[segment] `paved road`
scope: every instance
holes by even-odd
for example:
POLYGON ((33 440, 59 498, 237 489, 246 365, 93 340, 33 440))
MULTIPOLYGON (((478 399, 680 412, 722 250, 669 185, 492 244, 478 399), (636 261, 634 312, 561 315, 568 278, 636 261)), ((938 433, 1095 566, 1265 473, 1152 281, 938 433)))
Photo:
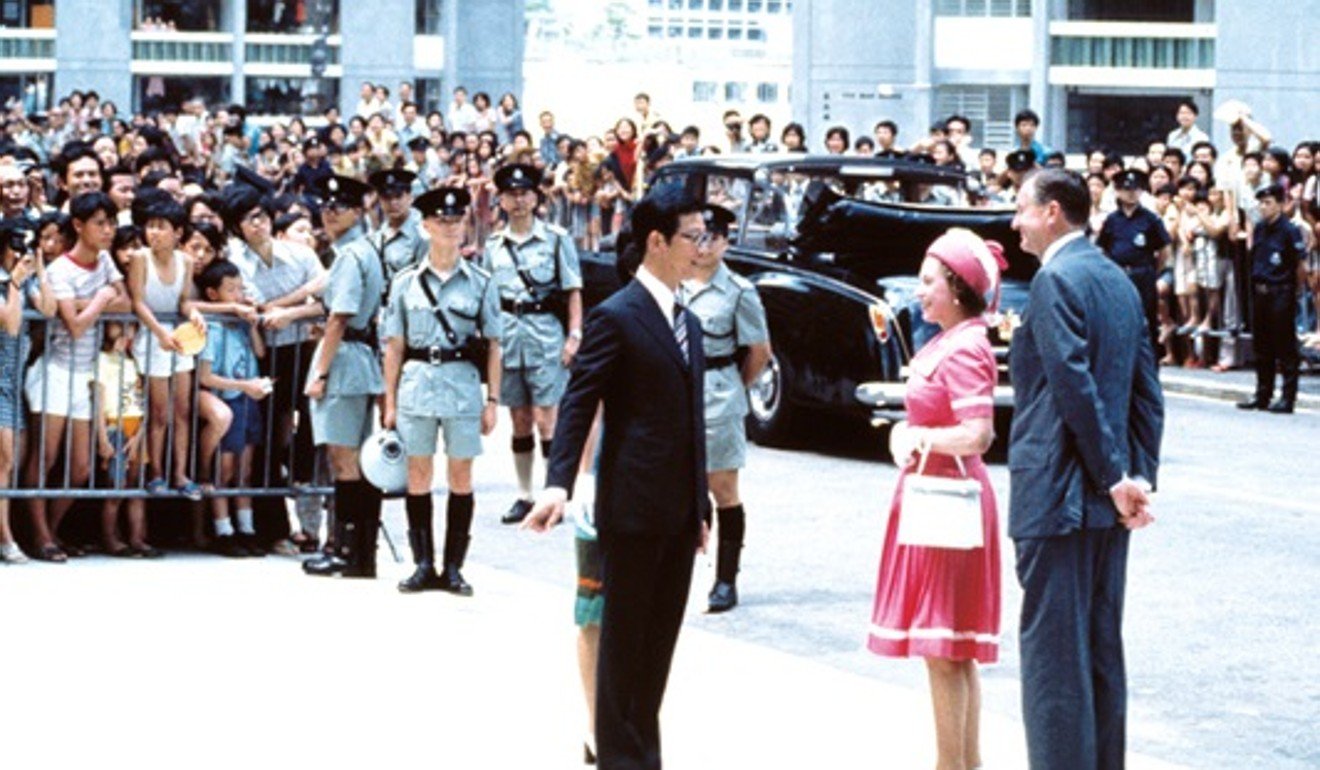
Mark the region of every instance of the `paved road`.
MULTIPOLYGON (((1308 411, 1290 417, 1238 411, 1225 402, 1171 395, 1157 508, 1158 525, 1134 536, 1130 564, 1126 633, 1131 692, 1129 734, 1133 750, 1196 768, 1314 768, 1320 765, 1320 661, 1315 640, 1320 633, 1320 530, 1310 520, 1320 516, 1320 480, 1315 463, 1320 415, 1308 411)), ((741 583, 742 608, 726 616, 689 615, 689 626, 764 646, 888 683, 924 689, 926 673, 919 664, 878 659, 862 650, 889 498, 898 472, 884 460, 873 432, 826 424, 797 451, 751 448, 743 493, 749 513, 749 540, 741 583)), ((498 526, 492 513, 512 493, 509 485, 487 484, 473 559, 549 582, 563 582, 572 571, 565 531, 548 544, 498 526)), ((984 671, 985 709, 1020 720, 1016 621, 1021 599, 1012 570, 1012 545, 1003 541, 1005 601, 1001 664, 984 671)), ((699 609, 713 576, 713 564, 701 559, 692 604, 699 609)), ((1000 504, 1007 499, 1007 471, 995 464, 990 470, 1000 504)), ((505 460, 491 457, 480 474, 488 479, 505 460)))
MULTIPOLYGON (((430 765, 483 769, 570 766, 582 720, 572 661, 570 533, 565 528, 541 538, 496 523, 509 499, 507 433, 498 435, 478 470, 478 518, 469 572, 477 598, 401 597, 388 585, 408 568, 385 563, 378 583, 313 581, 280 559, 233 561, 177 554, 158 564, 103 559, 0 570, 0 763, 36 768, 82 767, 119 758, 145 768, 306 765, 340 768, 430 765), (353 621, 342 637, 325 630, 348 617, 353 621)), ((1320 536, 1308 520, 1320 514, 1314 459, 1318 415, 1241 414, 1224 403, 1172 398, 1156 526, 1137 536, 1131 557, 1127 633, 1132 694, 1129 725, 1132 768, 1301 768, 1320 767, 1317 631, 1320 536)), ((713 572, 701 562, 665 716, 667 751, 673 767, 929 767, 932 743, 922 666, 875 658, 862 649, 885 513, 896 471, 881 461, 871 433, 827 426, 796 452, 753 448, 745 495, 752 523, 742 584, 743 606, 726 617, 698 613, 713 572)), ((985 753, 989 767, 1023 768, 1014 627, 1019 598, 1007 563, 1003 663, 985 672, 985 753)), ((403 510, 394 502, 386 517, 401 542, 403 510)), ((991 473, 1002 499, 1007 474, 997 465, 991 473)))

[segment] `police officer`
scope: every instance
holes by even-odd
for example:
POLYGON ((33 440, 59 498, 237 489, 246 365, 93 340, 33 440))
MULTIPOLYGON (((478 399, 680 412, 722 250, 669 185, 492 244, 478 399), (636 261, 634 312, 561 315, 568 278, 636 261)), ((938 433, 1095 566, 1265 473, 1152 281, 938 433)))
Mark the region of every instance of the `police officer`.
POLYGON ((509 407, 512 424, 512 447, 520 495, 501 522, 514 525, 526 517, 532 506, 533 428, 540 434, 542 457, 548 457, 557 415, 557 405, 567 385, 567 369, 581 341, 581 272, 573 239, 562 229, 535 218, 541 174, 532 166, 514 163, 501 168, 494 177, 501 208, 509 219, 506 227, 490 236, 485 245, 483 265, 492 275, 498 287, 503 321, 502 341, 504 374, 499 392, 501 403, 509 407))
POLYGON ((385 219, 371 237, 372 243, 384 265, 387 287, 392 283, 394 276, 403 270, 425 260, 429 251, 429 243, 421 230, 421 215, 413 206, 413 186, 417 176, 413 172, 402 169, 384 169, 371 174, 368 181, 378 194, 385 219))
POLYGON ((419 196, 414 205, 421 213, 430 244, 428 259, 400 273, 392 284, 383 324, 385 343, 385 394, 382 421, 386 428, 397 427, 408 455, 406 514, 416 571, 397 586, 403 592, 442 590, 465 596, 473 593, 460 571, 465 559, 473 516, 472 461, 481 451, 481 437, 495 429, 501 370, 498 289, 489 274, 460 257, 470 196, 462 188, 440 188, 419 196), (432 501, 433 457, 436 451, 437 431, 443 431, 449 489, 442 573, 436 575, 432 501), (478 347, 481 338, 489 345, 485 369, 489 386, 483 398, 478 347))
POLYGON ((1289 414, 1294 411, 1299 383, 1299 354, 1295 323, 1297 289, 1304 278, 1305 243, 1303 233, 1282 213, 1286 195, 1281 185, 1276 183, 1264 187, 1255 193, 1261 220, 1253 229, 1251 238, 1252 336, 1256 367, 1256 390, 1254 397, 1238 404, 1238 408, 1267 410, 1272 413, 1289 414), (1276 367, 1282 369, 1282 386, 1279 398, 1271 403, 1276 367))
POLYGON ((1006 155, 1005 160, 1006 169, 1004 174, 1005 182, 996 197, 997 202, 1015 203, 1017 194, 1026 175, 1036 168, 1036 155, 1029 149, 1019 149, 1006 155))
POLYGON ((708 240, 694 264, 694 277, 683 284, 683 299, 701 323, 706 360, 705 403, 708 483, 716 502, 718 539, 716 581, 709 595, 708 612, 716 613, 729 610, 737 604, 736 579, 745 529, 745 515, 738 491, 738 471, 745 463, 746 446, 745 419, 748 409, 746 387, 756 379, 771 356, 766 316, 755 287, 745 278, 731 271, 722 261, 735 215, 724 207, 709 204, 703 212, 708 240))
POLYGON ((338 551, 303 563, 307 574, 375 578, 376 541, 380 523, 381 493, 362 477, 358 450, 372 431, 374 400, 384 389, 376 351, 375 323, 385 282, 380 263, 366 238, 349 239, 350 233, 357 231, 370 186, 351 178, 332 175, 321 184, 323 223, 333 243, 333 258, 322 299, 329 316, 312 360, 304 392, 309 399, 314 444, 325 447, 335 489, 335 534, 338 551))
POLYGON ((1171 248, 1171 239, 1160 216, 1141 204, 1141 195, 1148 187, 1147 174, 1134 168, 1120 172, 1115 181, 1117 208, 1106 217, 1096 237, 1096 245, 1124 270, 1138 291, 1146 317, 1153 350, 1160 350, 1156 279, 1160 266, 1169 259, 1171 248))

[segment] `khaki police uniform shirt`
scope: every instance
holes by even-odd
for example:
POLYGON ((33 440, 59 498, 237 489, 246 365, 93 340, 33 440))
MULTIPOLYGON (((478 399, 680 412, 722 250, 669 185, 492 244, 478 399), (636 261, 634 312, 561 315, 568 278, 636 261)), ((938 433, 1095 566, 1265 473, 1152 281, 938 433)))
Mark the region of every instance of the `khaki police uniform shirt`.
MULTIPOLYGON (((369 329, 375 322, 385 285, 379 260, 365 236, 344 244, 342 240, 332 247, 333 258, 322 300, 329 314, 351 314, 347 327, 359 331, 369 329)), ((330 365, 325 390, 326 395, 349 395, 380 394, 385 391, 380 364, 375 349, 366 343, 342 340, 330 365)), ((316 358, 319 362, 322 347, 318 346, 316 358)), ((319 365, 314 361, 312 371, 319 371, 319 365)))
MULTIPOLYGON (((459 348, 480 329, 482 335, 493 341, 500 340, 502 331, 498 306, 498 290, 488 274, 460 257, 453 273, 443 279, 427 261, 401 272, 393 281, 384 315, 382 335, 386 339, 403 337, 407 348, 459 348), (458 339, 451 343, 435 315, 435 311, 420 283, 425 280, 458 339)), ((484 404, 479 371, 468 361, 454 361, 435 365, 425 362, 404 360, 398 386, 397 408, 402 413, 438 418, 479 417, 484 404)))
MULTIPOLYGON (((703 329, 703 348, 706 359, 733 355, 738 348, 764 343, 769 339, 765 312, 755 287, 746 279, 721 263, 707 285, 687 280, 683 285, 683 298, 689 310, 697 316, 703 329)), ((743 418, 748 412, 747 398, 739 366, 733 365, 719 368, 707 368, 705 376, 705 419, 709 423, 743 418)))
POLYGON ((429 255, 429 240, 421 228, 421 216, 419 211, 412 209, 408 218, 398 230, 391 228, 387 221, 371 234, 371 241, 384 265, 387 287, 401 271, 426 260, 429 255))
MULTIPOLYGON (((517 243, 506 228, 494 234, 487 240, 483 257, 483 267, 492 274, 497 285, 500 299, 527 302, 544 300, 552 291, 580 290, 583 285, 578 255, 572 238, 562 229, 535 219, 530 235, 521 244, 517 243), (536 285, 533 292, 525 283, 518 270, 519 264, 536 285)), ((560 365, 565 340, 563 327, 555 316, 548 313, 516 314, 503 312, 502 358, 504 367, 513 369, 560 365)))

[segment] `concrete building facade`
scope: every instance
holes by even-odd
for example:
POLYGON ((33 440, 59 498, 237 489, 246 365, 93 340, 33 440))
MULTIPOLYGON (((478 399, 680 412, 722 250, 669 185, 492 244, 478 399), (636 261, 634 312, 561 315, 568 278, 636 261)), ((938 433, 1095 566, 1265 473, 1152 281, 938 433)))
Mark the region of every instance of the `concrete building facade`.
POLYGON ((1308 35, 1320 16, 1320 0, 1263 6, 1251 0, 1008 0, 816 0, 796 4, 794 15, 794 117, 808 127, 810 145, 818 150, 828 127, 838 125, 869 134, 876 122, 887 117, 901 125, 900 143, 908 144, 923 136, 932 123, 956 112, 972 117, 974 139, 979 146, 1006 147, 1012 142, 1012 116, 1028 106, 1044 118, 1040 137, 1045 144, 1074 154, 1099 144, 1133 155, 1144 150, 1144 141, 1172 130, 1177 101, 1191 97, 1201 108, 1200 124, 1221 147, 1228 143, 1227 125, 1211 121, 1213 107, 1229 99, 1243 100, 1283 144, 1313 137, 1320 118, 1320 52, 1308 35))
POLYGON ((49 106, 49 100, 74 90, 94 90, 126 112, 200 96, 209 103, 241 102, 255 114, 313 113, 334 102, 350 115, 362 81, 386 84, 394 95, 400 82, 413 82, 421 106, 444 109, 454 85, 496 93, 521 90, 525 0, 371 0, 81 0, 6 0, 0 7, 0 98, 21 97, 38 110, 49 106), (313 61, 324 61, 324 77, 313 78, 313 61))

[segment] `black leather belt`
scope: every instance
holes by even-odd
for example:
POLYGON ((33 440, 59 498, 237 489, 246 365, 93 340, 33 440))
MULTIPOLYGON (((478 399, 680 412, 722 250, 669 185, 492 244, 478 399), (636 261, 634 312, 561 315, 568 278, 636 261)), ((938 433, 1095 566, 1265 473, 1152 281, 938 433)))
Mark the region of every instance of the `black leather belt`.
POLYGON ((342 339, 348 342, 357 342, 372 345, 376 344, 376 335, 370 326, 360 329, 355 329, 351 327, 346 327, 344 331, 342 339))
POLYGON ((450 348, 433 346, 429 348, 419 348, 407 347, 405 354, 405 361, 421 361, 433 365, 457 361, 474 361, 467 348, 450 348))
POLYGON ((528 301, 512 300, 505 298, 501 298, 500 303, 500 307, 502 311, 512 313, 516 315, 543 313, 548 313, 552 312, 547 302, 539 301, 528 301))
POLYGON ((1290 294, 1296 293, 1296 286, 1290 283, 1280 284, 1257 282, 1254 285, 1255 292, 1262 295, 1277 292, 1286 292, 1290 294))
POLYGON ((736 358, 732 355, 727 355, 723 356, 714 356, 706 358, 706 368, 708 371, 736 365, 736 358))

